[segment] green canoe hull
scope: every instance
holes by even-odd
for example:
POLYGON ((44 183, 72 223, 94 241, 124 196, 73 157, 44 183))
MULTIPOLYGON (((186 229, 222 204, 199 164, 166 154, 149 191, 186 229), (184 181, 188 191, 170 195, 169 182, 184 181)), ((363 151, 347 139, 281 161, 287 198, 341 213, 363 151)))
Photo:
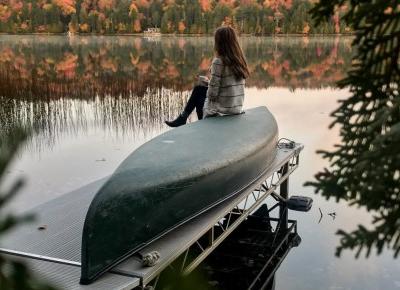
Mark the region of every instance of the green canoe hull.
POLYGON ((264 107, 258 107, 240 115, 210 118, 171 130, 147 142, 126 158, 95 196, 89 208, 85 221, 82 238, 82 253, 81 284, 88 284, 128 256, 169 231, 231 196, 241 191, 266 170, 276 156, 278 133, 276 121, 270 112, 264 107))

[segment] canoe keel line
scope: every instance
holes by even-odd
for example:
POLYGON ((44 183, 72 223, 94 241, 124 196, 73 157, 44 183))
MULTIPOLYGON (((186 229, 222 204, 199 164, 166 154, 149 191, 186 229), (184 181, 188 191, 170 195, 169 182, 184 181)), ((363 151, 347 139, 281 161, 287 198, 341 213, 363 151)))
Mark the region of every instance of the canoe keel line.
POLYGON ((278 135, 277 123, 271 113, 264 106, 246 111, 243 115, 210 118, 171 130, 151 140, 140 147, 124 160, 105 184, 99 190, 92 201, 86 216, 82 235, 81 268, 81 284, 89 284, 103 273, 110 269, 130 255, 180 225, 244 189, 268 169, 276 155, 278 135))

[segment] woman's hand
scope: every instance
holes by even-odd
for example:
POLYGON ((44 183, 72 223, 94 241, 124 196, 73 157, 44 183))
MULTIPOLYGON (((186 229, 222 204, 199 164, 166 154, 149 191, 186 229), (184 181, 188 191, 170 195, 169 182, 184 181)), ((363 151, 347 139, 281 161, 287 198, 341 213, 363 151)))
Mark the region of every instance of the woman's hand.
POLYGON ((209 80, 210 79, 206 76, 199 75, 198 77, 198 81, 199 85, 201 85, 208 86, 209 80))
POLYGON ((199 81, 206 82, 208 83, 209 82, 209 78, 206 76, 199 76, 199 81))

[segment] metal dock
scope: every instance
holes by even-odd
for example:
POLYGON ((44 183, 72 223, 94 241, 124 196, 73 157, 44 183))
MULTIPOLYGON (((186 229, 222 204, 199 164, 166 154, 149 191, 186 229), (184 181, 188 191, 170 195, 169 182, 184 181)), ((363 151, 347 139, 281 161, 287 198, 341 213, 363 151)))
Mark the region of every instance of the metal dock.
MULTIPOLYGON (((269 210, 279 209, 279 219, 269 219, 276 222, 276 227, 273 232, 282 234, 276 249, 277 254, 289 242, 290 234, 296 232, 296 222, 288 220, 287 209, 282 200, 288 198, 288 187, 289 177, 299 165, 299 154, 303 148, 302 144, 297 144, 292 148, 280 147, 277 156, 268 170, 244 190, 172 231, 124 261, 90 285, 79 285, 82 230, 86 213, 91 201, 98 190, 108 178, 102 179, 36 207, 30 211, 37 217, 34 222, 20 226, 0 240, 0 252, 24 260, 37 275, 62 289, 143 289, 150 286, 157 290, 157 283, 164 270, 173 264, 183 275, 188 275, 197 267, 244 222, 248 220, 250 215, 264 203, 267 197, 272 196, 279 202, 269 210), (142 266, 141 255, 157 250, 161 256, 157 264, 151 268, 142 266)), ((268 271, 268 262, 248 289, 264 289, 277 268, 268 271)), ((282 254, 286 256, 288 250, 282 254)))

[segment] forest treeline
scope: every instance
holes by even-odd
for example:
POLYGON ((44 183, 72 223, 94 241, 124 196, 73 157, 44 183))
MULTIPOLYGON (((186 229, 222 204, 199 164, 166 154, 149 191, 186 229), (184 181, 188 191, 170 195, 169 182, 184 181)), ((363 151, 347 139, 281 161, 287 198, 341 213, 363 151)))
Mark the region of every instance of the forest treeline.
POLYGON ((341 7, 331 19, 322 25, 318 26, 314 25, 308 12, 316 0, 0 0, 0 32, 9 33, 91 33, 110 34, 141 33, 148 28, 157 27, 164 33, 199 34, 212 33, 217 26, 224 25, 232 25, 241 33, 249 33, 258 35, 271 34, 318 34, 347 33, 351 31, 342 23, 340 15, 346 11, 346 7, 341 7))

